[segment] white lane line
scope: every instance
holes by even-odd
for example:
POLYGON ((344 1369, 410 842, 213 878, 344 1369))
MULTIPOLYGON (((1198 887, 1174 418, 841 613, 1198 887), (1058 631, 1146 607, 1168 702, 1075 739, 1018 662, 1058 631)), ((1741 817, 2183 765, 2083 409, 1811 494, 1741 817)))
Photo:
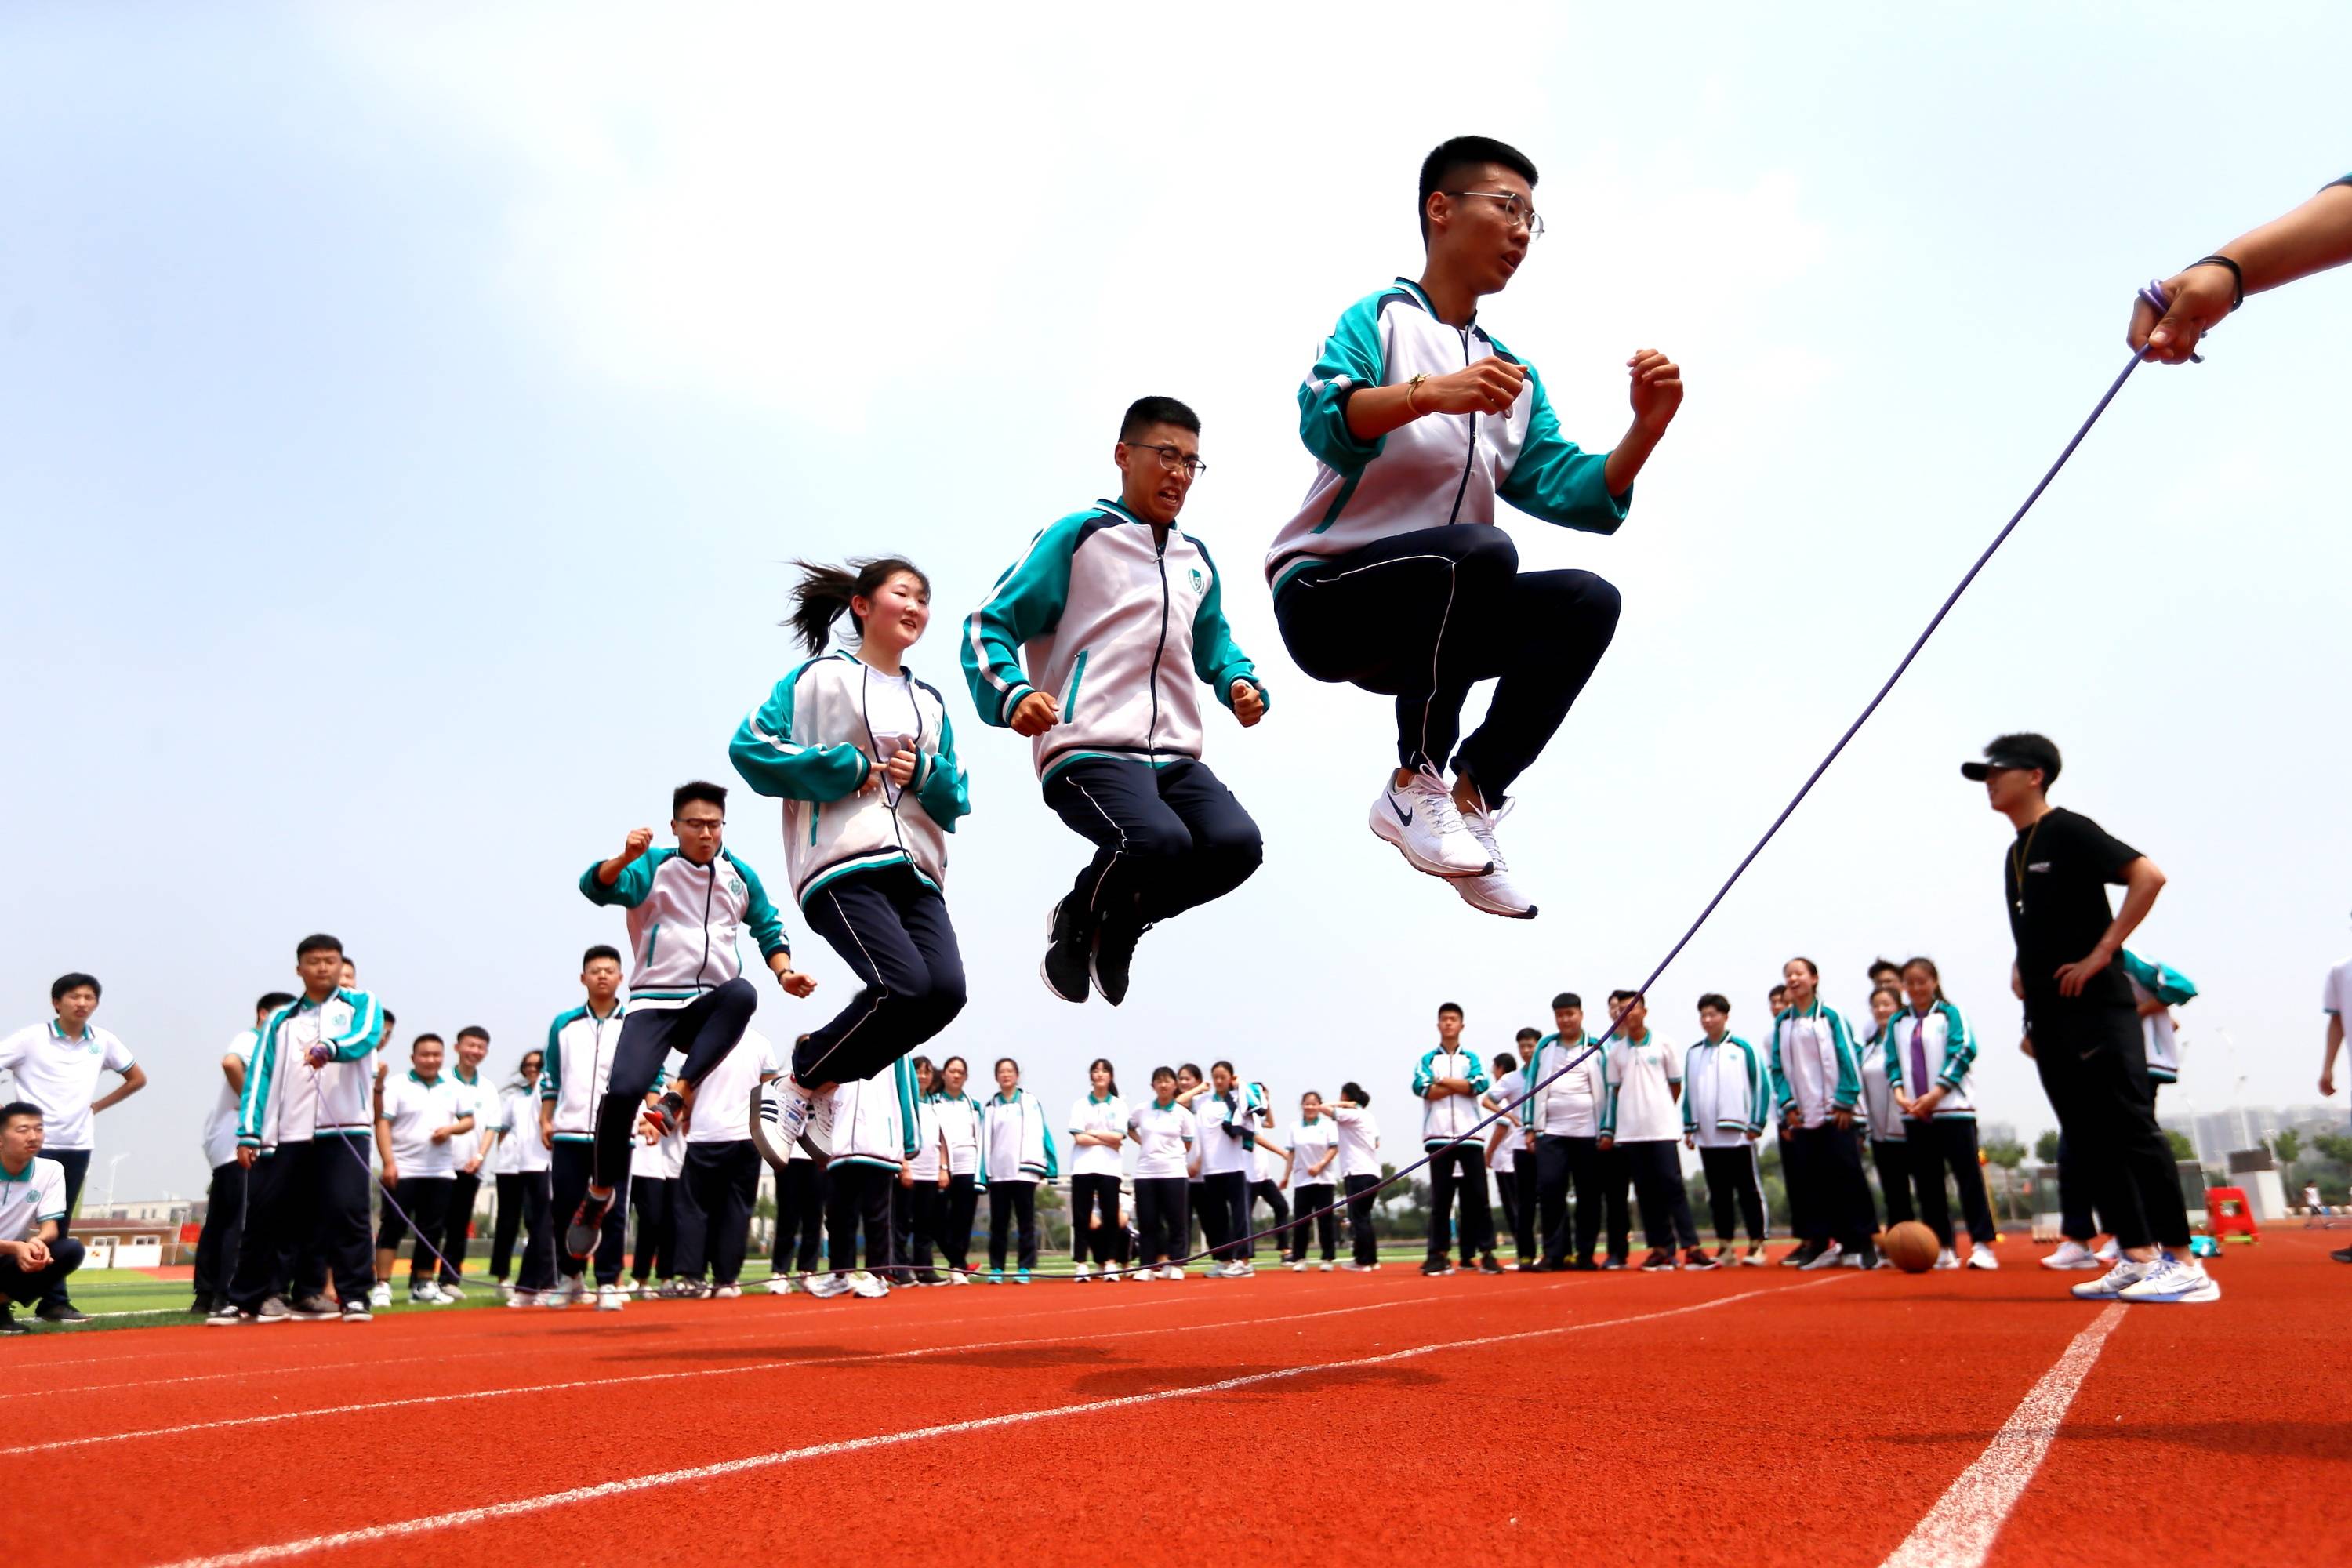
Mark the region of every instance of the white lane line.
MULTIPOLYGON (((645 1320, 617 1322, 585 1310, 561 1313, 556 1321, 527 1317, 499 1331, 457 1335, 444 1342, 460 1343, 488 1339, 502 1342, 494 1349, 388 1358, 380 1357, 243 1368, 228 1372, 76 1385, 52 1385, 0 1391, 0 1401, 67 1395, 131 1387, 152 1388, 196 1383, 360 1370, 415 1363, 507 1358, 522 1349, 546 1350, 550 1342, 530 1332, 535 1324, 562 1333, 567 1321, 575 1336, 608 1337, 616 1350, 646 1344, 625 1332, 645 1320)), ((682 1354, 735 1341, 772 1336, 781 1326, 805 1327, 833 1335, 845 1325, 837 1318, 803 1316, 809 1311, 856 1313, 866 1310, 845 1300, 826 1310, 804 1302, 756 1315, 760 1326, 704 1335, 698 1326, 680 1331, 698 1335, 691 1341, 662 1341, 658 1349, 682 1354)), ((900 1337, 908 1330, 923 1331, 975 1322, 1000 1324, 1038 1318, 1066 1319, 1207 1299, 1146 1294, 1106 1305, 931 1320, 871 1320, 856 1325, 900 1337)), ((183 1350, 50 1363, 60 1368, 107 1361, 165 1359, 184 1362, 188 1354, 183 1350)), ((666 1328, 677 1321, 665 1310, 660 1321, 666 1328)), ((590 1354, 593 1347, 561 1347, 590 1354)), ((546 1312, 545 1309, 520 1309, 518 1312, 546 1312)), ((710 1310, 708 1301, 691 1306, 710 1310)), ((335 1338, 349 1332, 338 1326, 335 1338)))
POLYGON ((2046 1456, 2080 1387, 2127 1308, 2113 1301, 2068 1344, 2057 1362, 2038 1380, 1979 1457, 1955 1481, 1886 1561, 1884 1568, 1981 1568, 1998 1535, 2046 1456))
POLYGON ((1766 1287, 1657 1311, 1411 1347, 1397 1352, 1238 1376, 1205 1384, 965 1420, 789 1449, 566 1489, 562 1491, 178 1562, 164 1568, 240 1568, 347 1546, 385 1542, 676 1485, 934 1438, 990 1431, 1050 1420, 1135 1408, 1165 1401, 1227 1392, 1286 1380, 1393 1363, 1438 1353, 1480 1349, 1675 1317, 1717 1309, 1756 1297, 1781 1295, 1838 1282, 1840 1274, 1794 1286, 1766 1287))
POLYGON ((1186 1323, 1106 1332, 1087 1331, 1031 1338, 927 1346, 898 1351, 856 1352, 819 1358, 783 1357, 721 1367, 671 1370, 651 1373, 602 1376, 489 1389, 450 1392, 179 1424, 0 1448, 0 1458, 60 1451, 127 1440, 270 1425, 298 1420, 441 1404, 655 1382, 672 1382, 780 1370, 873 1363, 1067 1342, 1076 1340, 1094 1341, 1289 1322, 1421 1305, 1455 1295, 1444 1292, 1333 1309, 1207 1323, 1186 1323))

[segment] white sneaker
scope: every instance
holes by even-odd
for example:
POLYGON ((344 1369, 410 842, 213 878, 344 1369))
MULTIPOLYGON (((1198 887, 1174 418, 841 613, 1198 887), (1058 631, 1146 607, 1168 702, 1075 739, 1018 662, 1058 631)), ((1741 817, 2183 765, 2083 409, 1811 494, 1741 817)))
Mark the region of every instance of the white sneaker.
POLYGON ((2101 1262, 2111 1266, 2121 1259, 2122 1256, 2118 1244, 2111 1237, 2097 1248, 2095 1256, 2101 1262))
POLYGON ((1104 1264, 1101 1268, 1101 1278, 1107 1281, 1114 1281, 1120 1278, 1121 1269, 1116 1262, 1104 1264))
POLYGON ((767 1293, 772 1296, 785 1296, 795 1292, 795 1282, 788 1276, 778 1276, 767 1281, 765 1288, 767 1293))
POLYGON ((616 1284, 599 1287, 596 1293, 595 1309, 600 1311, 617 1311, 623 1310, 628 1299, 616 1284))
POLYGON ((1496 837, 1495 826, 1514 808, 1515 800, 1507 802, 1499 812, 1477 807, 1464 815, 1465 828, 1491 861, 1490 869, 1483 875, 1454 879, 1454 886, 1459 897, 1473 908, 1503 918, 1530 920, 1537 916, 1538 909, 1511 881, 1507 863, 1496 837))
POLYGON ((1738 1260, 1743 1267, 1761 1267, 1768 1266, 1769 1259, 1765 1247, 1760 1244, 1757 1244, 1738 1260))
POLYGON ((2220 1285, 2194 1257, 2183 1258, 2166 1253, 2136 1282, 2124 1288, 2118 1294, 2124 1301, 2137 1303, 2189 1304, 2210 1302, 2221 1299, 2220 1285))
POLYGON ((743 1292, 739 1284, 715 1287, 711 1293, 712 1299, 740 1299, 743 1292))
MULTIPOLYGON (((2058 1248, 2040 1260, 2042 1267, 2056 1270, 2088 1270, 2099 1268, 2101 1258, 2073 1239, 2068 1238, 2062 1241, 2058 1248)), ((2111 1263, 2116 1259, 2105 1260, 2111 1263)))
POLYGON ((2120 1297, 2126 1289, 2137 1283, 2157 1266, 2146 1265, 2128 1258, 2122 1258, 2097 1279, 2076 1284, 2070 1288, 2073 1295, 2083 1300, 2111 1300, 2120 1297))
POLYGON ((435 1305, 443 1304, 446 1299, 435 1284, 427 1282, 423 1285, 413 1287, 408 1293, 408 1300, 411 1305, 435 1305))
POLYGON ((1333 1271, 1336 1266, 1334 1261, 1327 1259, 1320 1262, 1318 1266, 1318 1271, 1333 1271))
POLYGON ((1940 1249, 1931 1267, 1936 1270, 1956 1270, 1963 1267, 1954 1249, 1949 1247, 1940 1249))
POLYGON ((465 1292, 460 1284, 447 1281, 436 1281, 436 1288, 443 1301, 453 1303, 465 1300, 465 1292))
POLYGON ((1470 835, 1447 785, 1435 770, 1424 765, 1402 790, 1395 787, 1391 770, 1371 806, 1368 822, 1376 835, 1399 848, 1411 864, 1424 873, 1448 879, 1482 876, 1493 869, 1491 856, 1470 835))
POLYGON ((517 1288, 510 1291, 504 1305, 509 1309, 530 1308, 539 1305, 539 1292, 517 1288))
POLYGON ((849 1289, 856 1296, 863 1299, 879 1299, 889 1294, 889 1286, 880 1278, 867 1270, 860 1270, 848 1277, 849 1289))
POLYGON ((1990 1246, 1979 1243, 1972 1246, 1972 1250, 1966 1262, 1966 1267, 1972 1269, 1997 1270, 2000 1266, 1990 1246))
POLYGON ((830 1299, 849 1293, 853 1287, 848 1276, 834 1273, 814 1275, 803 1282, 803 1288, 809 1295, 821 1299, 830 1299))
POLYGON ((1089 1264, 1083 1262, 1078 1262, 1074 1265, 1073 1279, 1075 1282, 1088 1282, 1093 1277, 1093 1271, 1089 1264))
POLYGON ((1166 1280, 1174 1281, 1183 1280, 1186 1277, 1185 1271, 1181 1266, 1168 1265, 1163 1268, 1160 1278, 1166 1280))
POLYGON ((961 1287, 970 1285, 971 1281, 968 1272, 963 1270, 950 1270, 946 1277, 946 1283, 951 1286, 961 1287))
POLYGON ((785 1170, 796 1144, 820 1162, 830 1159, 830 1097, 825 1097, 824 1111, 820 1115, 816 1097, 803 1090, 790 1075, 753 1087, 750 1131, 759 1153, 779 1174, 785 1170))
POLYGON ((1288 1266, 1292 1272, 1303 1272, 1307 1270, 1307 1261, 1303 1259, 1291 1261, 1288 1266))
POLYGON ((388 1281, 379 1280, 372 1286, 368 1298, 371 1308, 388 1308, 393 1304, 392 1287, 388 1281))

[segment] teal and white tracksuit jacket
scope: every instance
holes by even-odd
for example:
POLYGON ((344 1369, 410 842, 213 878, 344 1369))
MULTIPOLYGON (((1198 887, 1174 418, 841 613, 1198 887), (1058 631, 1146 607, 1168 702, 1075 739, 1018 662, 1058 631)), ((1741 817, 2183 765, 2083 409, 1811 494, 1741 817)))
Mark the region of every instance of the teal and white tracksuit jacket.
POLYGON ((1222 607, 1222 578, 1200 539, 1172 527, 1159 540, 1152 527, 1115 502, 1105 500, 1056 521, 1035 537, 1025 554, 999 578, 989 599, 965 620, 961 659, 971 694, 983 721, 1002 728, 1031 691, 1044 691, 1059 700, 1060 722, 1031 741, 1040 783, 1079 757, 1111 758, 1160 766, 1172 760, 1201 757, 1202 720, 1196 679, 1230 710, 1232 684, 1243 679, 1267 695, 1253 663, 1235 643, 1222 607))
MULTIPOLYGON (((553 1104, 552 1136, 556 1142, 594 1143, 598 1113, 622 1034, 625 1006, 616 1003, 611 1015, 599 1020, 585 1005, 556 1016, 548 1028, 539 1089, 540 1100, 553 1104)), ((656 1089, 662 1087, 667 1069, 656 1072, 656 1089)), ((529 1133, 535 1143, 535 1127, 529 1133)))
POLYGON ((580 889, 593 904, 625 907, 634 971, 629 981, 628 1005, 639 1008, 676 1008, 740 975, 738 932, 748 927, 763 957, 791 951, 780 920, 755 872, 723 847, 708 866, 697 866, 674 847, 652 848, 626 867, 610 888, 599 882, 595 862, 580 877, 580 889))
POLYGON ((833 1165, 855 1165, 887 1171, 894 1176, 919 1152, 918 1140, 921 1119, 917 1103, 914 1074, 909 1058, 902 1056, 868 1079, 838 1084, 832 1093, 833 1165))
MULTIPOLYGON (((2117 957, 2131 984, 2136 1002, 2160 1001, 2168 1008, 2187 1003, 2199 995, 2199 989, 2188 976, 2168 966, 2138 956, 2126 949, 2117 957)), ((2177 1026, 2168 1011, 2144 1016, 2142 1023, 2149 1078, 2153 1083, 2167 1084, 2179 1080, 2180 1045, 2177 1026)))
POLYGON ((894 678, 876 670, 845 649, 804 661, 776 684, 768 700, 740 723, 730 749, 736 770, 757 793, 782 800, 782 831, 790 881, 799 904, 838 877, 902 863, 934 890, 944 887, 948 835, 970 810, 969 782, 956 757, 952 730, 940 692, 908 670, 894 678), (919 757, 915 776, 903 793, 886 780, 873 793, 857 793, 871 769, 881 767, 902 745, 919 757))
POLYGON ((266 1150, 325 1135, 371 1137, 375 1122, 372 1057, 383 1037, 383 1010, 372 994, 341 987, 326 1000, 315 1003, 304 996, 277 1010, 262 1026, 247 1071, 240 1102, 237 1146, 266 1150), (314 1069, 307 1059, 311 1047, 321 1045, 331 1053, 326 1064, 314 1069))
POLYGON ((1412 1079, 1412 1091, 1423 1106, 1424 1151, 1434 1151, 1477 1139, 1476 1126, 1489 1115, 1478 1105, 1478 1098, 1492 1087, 1486 1067, 1470 1052, 1439 1047, 1427 1051, 1418 1063, 1412 1079), (1439 1079, 1456 1078, 1467 1079, 1472 1093, 1431 1100, 1425 1098, 1428 1090, 1439 1079))
POLYGON ((982 1107, 981 1165, 977 1185, 983 1188, 991 1183, 1051 1181, 1059 1174, 1057 1156, 1048 1126, 1049 1116, 1042 1102, 1024 1089, 1016 1088, 1009 1097, 1001 1091, 989 1097, 982 1107))
POLYGON ((1699 1147, 1739 1147, 1761 1132, 1772 1111, 1765 1057, 1746 1040, 1727 1034, 1719 1043, 1702 1037, 1685 1052, 1681 1107, 1685 1130, 1699 1147))
POLYGON ((1809 1010, 1786 1009, 1776 1016, 1769 1050, 1769 1073, 1776 1108, 1782 1117, 1792 1103, 1800 1110, 1801 1125, 1810 1129, 1822 1125, 1836 1109, 1854 1110, 1861 1095, 1860 1060, 1853 1038, 1841 1015, 1816 1001, 1809 1010))
POLYGON ((1609 1046, 1601 1039, 1583 1033, 1570 1041, 1555 1033, 1542 1037, 1523 1071, 1528 1085, 1544 1084, 1521 1100, 1517 1110, 1522 1123, 1543 1136, 1594 1138, 1599 1135, 1609 1100, 1607 1076, 1609 1046))
POLYGON ((1301 438, 1318 464, 1300 510, 1279 531, 1265 563, 1269 582, 1277 592, 1289 575, 1315 561, 1339 557, 1388 536, 1454 523, 1495 524, 1498 499, 1543 520, 1586 531, 1612 534, 1626 517, 1632 492, 1612 498, 1605 480, 1606 454, 1587 453, 1563 436, 1539 374, 1530 366, 1519 397, 1504 416, 1427 414, 1371 442, 1360 439, 1347 427, 1346 403, 1362 388, 1402 384, 1417 374, 1447 374, 1490 355, 1526 364, 1476 323, 1459 329, 1441 321, 1416 283, 1401 279, 1346 310, 1298 391, 1301 438))
POLYGON ((1943 1091, 1930 1120, 1974 1120, 1976 1113, 1968 1093, 1968 1083, 1978 1051, 1978 1038, 1969 1030, 1961 1011, 1950 1002, 1937 999, 1923 1016, 1907 1005, 1890 1019, 1884 1033, 1888 1084, 1915 1099, 1932 1087, 1943 1091), (1919 1032, 1933 1085, 1909 1084, 1914 1031, 1919 1032))

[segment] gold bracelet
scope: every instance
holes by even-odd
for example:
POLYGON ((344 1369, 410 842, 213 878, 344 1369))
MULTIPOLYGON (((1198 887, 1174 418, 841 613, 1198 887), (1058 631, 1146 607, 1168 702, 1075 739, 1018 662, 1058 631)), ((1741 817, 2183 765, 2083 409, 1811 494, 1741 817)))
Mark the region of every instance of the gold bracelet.
POLYGON ((1415 403, 1415 395, 1419 387, 1427 378, 1427 373, 1417 373, 1406 382, 1408 411, 1416 417, 1420 416, 1420 412, 1415 403))

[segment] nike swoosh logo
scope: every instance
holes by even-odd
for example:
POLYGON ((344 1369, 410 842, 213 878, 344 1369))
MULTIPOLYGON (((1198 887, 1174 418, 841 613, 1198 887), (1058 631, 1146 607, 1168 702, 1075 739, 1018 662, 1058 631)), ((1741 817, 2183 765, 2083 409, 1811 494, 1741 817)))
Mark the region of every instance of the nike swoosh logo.
POLYGON ((1401 824, 1410 826, 1412 820, 1412 813, 1408 810, 1398 806, 1393 794, 1384 797, 1393 812, 1397 815, 1401 824))

